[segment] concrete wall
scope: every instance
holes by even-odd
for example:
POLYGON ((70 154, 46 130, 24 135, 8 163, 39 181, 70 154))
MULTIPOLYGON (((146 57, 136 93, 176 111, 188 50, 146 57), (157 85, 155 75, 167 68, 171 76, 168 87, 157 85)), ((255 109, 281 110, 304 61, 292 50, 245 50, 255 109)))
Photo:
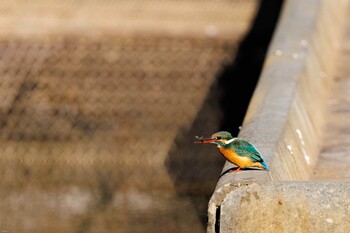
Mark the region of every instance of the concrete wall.
MULTIPOLYGON (((220 179, 209 203, 208 216, 208 232, 318 232, 326 231, 328 224, 338 223, 337 227, 331 229, 341 233, 349 211, 349 202, 344 207, 340 207, 344 199, 348 202, 349 193, 348 184, 344 183, 322 183, 301 182, 309 179, 316 163, 321 141, 322 127, 324 120, 325 104, 332 84, 332 73, 337 54, 336 49, 344 24, 348 1, 338 0, 333 1, 323 0, 305 1, 301 0, 285 1, 285 3, 278 27, 268 53, 262 74, 246 115, 243 127, 239 136, 255 144, 265 157, 272 173, 261 171, 248 171, 223 175, 220 179), (342 198, 338 199, 328 198, 326 194, 330 190, 334 193, 342 193, 342 198), (328 208, 334 208, 330 218, 326 216, 320 218, 319 213, 326 213, 328 208), (282 204, 273 201, 280 196, 284 196, 282 204), (247 198, 250 188, 255 190, 252 198, 247 198), (299 218, 297 222, 287 220, 291 218, 299 218), (270 226, 268 231, 261 226, 270 226)), ((223 172, 233 165, 227 162, 224 167, 223 172)))

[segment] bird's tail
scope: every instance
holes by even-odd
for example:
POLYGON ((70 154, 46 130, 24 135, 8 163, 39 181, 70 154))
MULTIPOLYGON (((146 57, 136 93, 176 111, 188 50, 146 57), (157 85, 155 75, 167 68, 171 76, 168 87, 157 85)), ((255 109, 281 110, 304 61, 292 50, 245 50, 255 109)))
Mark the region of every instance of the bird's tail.
POLYGON ((265 168, 264 169, 268 171, 268 174, 271 180, 273 180, 272 175, 271 177, 271 173, 266 163, 263 161, 262 163, 261 161, 261 165, 265 168))
POLYGON ((264 161, 262 162, 261 163, 261 164, 264 168, 265 170, 270 171, 266 163, 264 161))

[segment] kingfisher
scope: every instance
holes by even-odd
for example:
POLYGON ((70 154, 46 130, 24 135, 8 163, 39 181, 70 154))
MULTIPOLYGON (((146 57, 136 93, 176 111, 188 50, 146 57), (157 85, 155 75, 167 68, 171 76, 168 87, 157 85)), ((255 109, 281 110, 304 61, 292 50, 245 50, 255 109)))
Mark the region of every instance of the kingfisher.
POLYGON ((235 170, 230 171, 232 172, 236 172, 248 167, 255 167, 270 171, 261 153, 257 150, 255 146, 248 142, 240 138, 234 138, 229 132, 225 131, 222 131, 215 133, 209 138, 205 138, 196 136, 197 141, 194 142, 197 144, 202 144, 211 143, 216 144, 218 149, 223 156, 230 162, 239 167, 235 170))

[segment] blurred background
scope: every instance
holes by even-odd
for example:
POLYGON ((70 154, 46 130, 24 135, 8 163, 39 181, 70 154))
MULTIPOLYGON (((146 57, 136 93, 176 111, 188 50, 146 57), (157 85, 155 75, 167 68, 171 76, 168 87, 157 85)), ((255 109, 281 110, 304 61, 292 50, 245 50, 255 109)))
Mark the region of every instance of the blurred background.
POLYGON ((2 0, 0 6, 0 232, 78 232, 205 232, 207 204, 225 161, 212 146, 193 145, 194 136, 208 136, 219 130, 229 130, 236 136, 261 70, 266 51, 279 15, 282 0, 152 0, 148 1, 136 0, 124 1, 98 0, 2 0))

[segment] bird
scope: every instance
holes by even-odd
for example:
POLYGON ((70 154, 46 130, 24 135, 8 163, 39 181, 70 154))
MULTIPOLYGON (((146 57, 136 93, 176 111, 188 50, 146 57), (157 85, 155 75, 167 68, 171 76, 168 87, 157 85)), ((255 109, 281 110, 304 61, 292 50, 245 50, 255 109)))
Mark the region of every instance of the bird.
POLYGON ((209 143, 216 144, 219 151, 228 161, 234 164, 238 167, 236 170, 229 170, 232 172, 236 172, 240 171, 245 168, 252 167, 256 167, 265 170, 270 171, 263 157, 259 151, 258 151, 254 145, 241 138, 234 138, 229 132, 225 131, 220 131, 215 133, 209 138, 205 138, 196 136, 196 141, 193 143, 200 144, 205 144, 209 143))

